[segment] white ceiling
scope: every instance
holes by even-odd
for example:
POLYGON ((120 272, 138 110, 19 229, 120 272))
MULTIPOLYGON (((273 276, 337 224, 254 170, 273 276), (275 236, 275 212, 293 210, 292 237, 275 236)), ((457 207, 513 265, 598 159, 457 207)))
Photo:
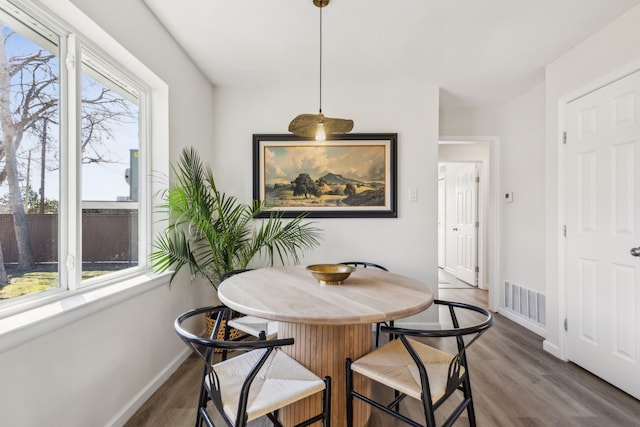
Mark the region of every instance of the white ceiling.
MULTIPOLYGON (((323 10, 323 94, 353 84, 377 85, 393 80, 402 80, 416 85, 433 84, 441 86, 441 107, 501 106, 544 79, 544 66, 640 1, 633 0, 332 0, 323 10)), ((143 0, 173 36, 216 86, 318 86, 319 52, 319 9, 309 0, 143 0)))

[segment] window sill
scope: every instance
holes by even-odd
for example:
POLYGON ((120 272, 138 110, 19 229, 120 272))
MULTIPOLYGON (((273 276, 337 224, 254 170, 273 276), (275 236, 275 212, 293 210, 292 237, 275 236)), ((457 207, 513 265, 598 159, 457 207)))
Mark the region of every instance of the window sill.
POLYGON ((93 289, 80 291, 66 294, 58 300, 0 319, 0 353, 70 324, 88 316, 158 287, 169 283, 170 273, 166 273, 159 275, 149 272, 144 274, 108 285, 93 289))

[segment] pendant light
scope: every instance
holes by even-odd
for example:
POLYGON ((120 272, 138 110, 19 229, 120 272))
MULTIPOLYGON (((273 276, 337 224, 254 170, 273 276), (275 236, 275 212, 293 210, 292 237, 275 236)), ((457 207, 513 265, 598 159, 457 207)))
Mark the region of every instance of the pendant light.
POLYGON ((315 138, 318 141, 324 141, 329 136, 335 134, 345 134, 352 130, 354 124, 352 120, 326 117, 322 112, 322 8, 329 4, 329 0, 313 0, 314 5, 319 8, 320 47, 319 51, 320 55, 319 68, 319 114, 301 114, 295 117, 289 125, 288 130, 295 135, 303 137, 315 138))

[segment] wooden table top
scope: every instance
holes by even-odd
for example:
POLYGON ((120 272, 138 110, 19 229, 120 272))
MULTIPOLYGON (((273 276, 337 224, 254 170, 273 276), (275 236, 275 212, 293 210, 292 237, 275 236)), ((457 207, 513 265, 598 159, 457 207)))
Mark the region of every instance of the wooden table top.
POLYGON ((222 303, 239 312, 269 319, 293 323, 334 325, 374 323, 401 318, 421 312, 433 303, 433 292, 427 285, 417 280, 400 275, 371 268, 358 268, 340 285, 321 285, 303 266, 256 269, 232 276, 224 281, 218 289, 218 295, 222 303))

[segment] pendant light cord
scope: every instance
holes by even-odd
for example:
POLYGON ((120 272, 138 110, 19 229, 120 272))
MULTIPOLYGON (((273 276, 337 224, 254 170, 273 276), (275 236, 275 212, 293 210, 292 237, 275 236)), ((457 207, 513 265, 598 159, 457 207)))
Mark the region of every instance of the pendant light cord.
POLYGON ((323 6, 319 7, 320 11, 319 27, 319 113, 322 113, 322 12, 323 6))

